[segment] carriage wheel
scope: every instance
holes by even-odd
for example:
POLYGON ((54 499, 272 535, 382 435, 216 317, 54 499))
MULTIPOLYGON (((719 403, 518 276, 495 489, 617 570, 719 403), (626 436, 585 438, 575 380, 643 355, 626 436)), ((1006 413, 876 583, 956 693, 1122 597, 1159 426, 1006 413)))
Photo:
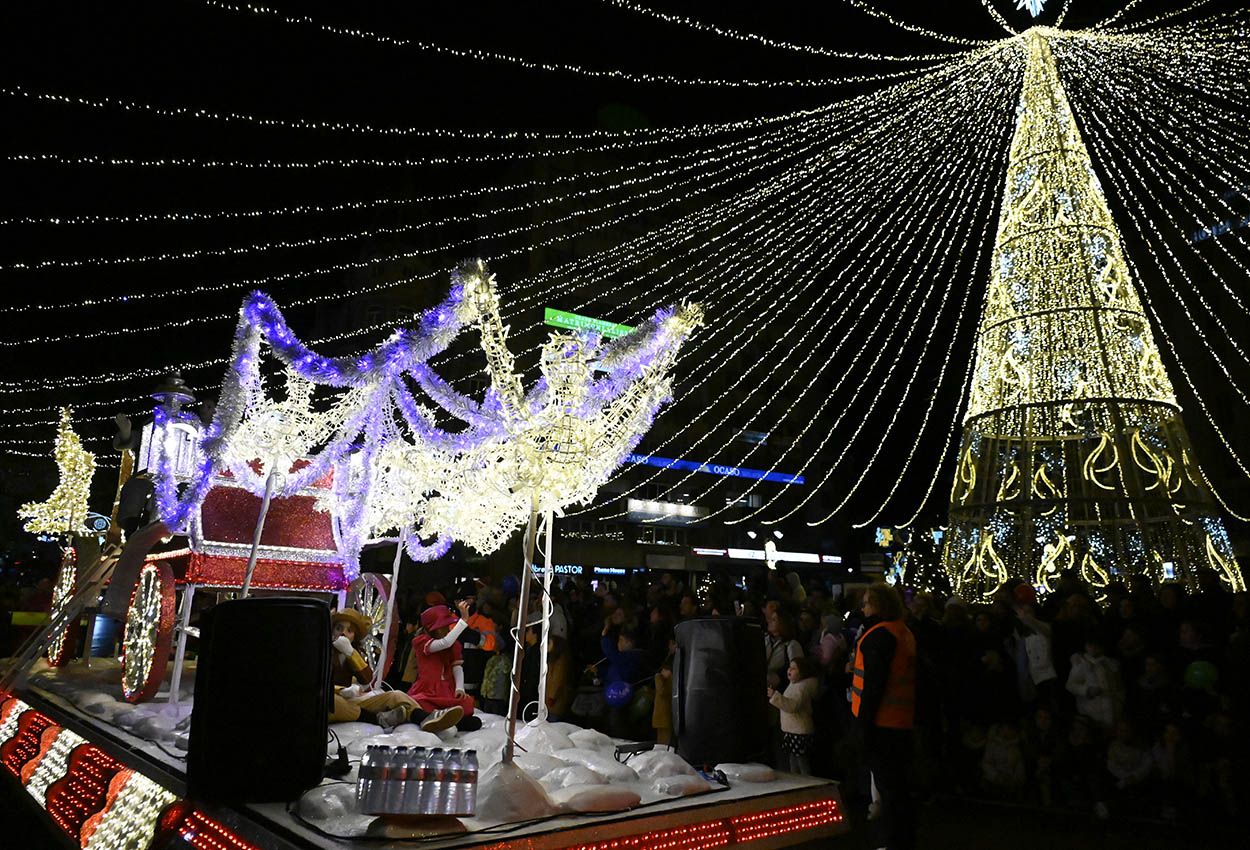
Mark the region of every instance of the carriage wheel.
POLYGON ((168 563, 162 561, 144 565, 139 574, 128 609, 123 642, 123 696, 130 703, 142 702, 154 697, 164 677, 171 650, 175 613, 175 585, 172 570, 168 563))
MULTIPOLYGON (((50 615, 54 621, 60 617, 77 590, 77 559, 75 550, 71 547, 65 547, 52 592, 50 615)), ((59 667, 69 661, 76 647, 81 627, 79 617, 75 616, 48 643, 46 650, 47 661, 51 667, 59 667)))
POLYGON ((385 659, 382 655, 383 639, 386 628, 386 610, 391 591, 390 579, 373 573, 363 573, 348 588, 347 604, 369 618, 373 625, 369 633, 358 641, 366 661, 374 671, 381 671, 380 676, 385 677, 394 657, 398 630, 398 620, 394 619, 391 624, 385 659))

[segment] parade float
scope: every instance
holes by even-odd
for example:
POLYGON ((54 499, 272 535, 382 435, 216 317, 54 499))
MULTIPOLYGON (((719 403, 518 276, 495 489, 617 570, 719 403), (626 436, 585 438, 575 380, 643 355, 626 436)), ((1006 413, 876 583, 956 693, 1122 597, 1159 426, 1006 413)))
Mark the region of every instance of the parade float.
MULTIPOLYGON (((408 724, 389 731, 359 721, 330 727, 352 766, 346 777, 328 780, 290 807, 214 806, 184 800, 194 666, 185 660, 197 593, 243 597, 255 591, 314 594, 362 612, 375 627, 363 640, 379 686, 395 651, 394 592, 403 552, 418 563, 442 556, 454 540, 489 554, 523 526, 522 599, 534 574, 542 576, 543 599, 552 586, 552 516, 591 497, 637 444, 670 394, 670 374, 683 341, 702 321, 696 305, 661 310, 627 336, 607 342, 594 333, 553 333, 540 350, 540 376, 527 390, 510 353, 492 276, 479 260, 457 269, 449 297, 373 351, 349 358, 325 358, 300 343, 271 299, 255 292, 243 306, 221 395, 207 423, 189 409, 195 397, 176 379, 158 389, 152 425, 145 428, 135 465, 151 478, 156 517, 67 579, 42 644, 58 646, 47 660, 10 678, 0 731, 0 762, 23 765, 17 773, 34 799, 60 814, 67 787, 90 788, 97 822, 55 814, 54 820, 88 847, 208 846, 188 837, 213 835, 236 846, 271 846, 276 834, 293 847, 444 834, 437 846, 497 845, 500 834, 513 833, 530 847, 606 846, 623 836, 647 846, 712 846, 797 833, 828 836, 844 828, 835 787, 823 781, 780 775, 761 765, 720 765, 720 773, 701 773, 666 746, 641 751, 596 731, 548 721, 542 705, 535 720, 518 728, 522 652, 514 653, 508 715, 484 715, 481 730, 433 734, 408 724), (477 804, 467 818, 397 824, 361 803, 360 761, 380 747, 474 750, 480 764, 477 804), (468 328, 477 331, 491 384, 480 400, 459 392, 428 363, 468 328), (122 618, 121 660, 70 656, 70 635, 84 618, 122 618), (360 572, 360 551, 370 545, 396 546, 391 577, 360 572), (138 832, 119 833, 107 813, 120 805, 138 832)), ((512 636, 531 626, 521 605, 512 636)), ((540 619, 544 640, 549 626, 549 600, 540 619)))

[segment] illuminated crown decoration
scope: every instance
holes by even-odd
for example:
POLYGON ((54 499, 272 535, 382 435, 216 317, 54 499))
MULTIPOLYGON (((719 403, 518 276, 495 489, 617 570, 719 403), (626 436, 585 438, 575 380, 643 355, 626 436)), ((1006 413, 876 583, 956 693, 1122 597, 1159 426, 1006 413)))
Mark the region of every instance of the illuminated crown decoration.
MULTIPOLYGON (((256 292, 243 303, 232 355, 213 420, 199 436, 197 469, 179 479, 158 444, 157 489, 162 518, 172 528, 182 527, 206 496, 215 475, 228 470, 235 483, 260 495, 273 474, 273 496, 292 496, 333 472, 333 488, 318 497, 318 509, 332 511, 347 577, 357 576, 359 552, 367 541, 383 534, 398 534, 415 560, 430 560, 444 552, 456 538, 485 553, 497 548, 529 515, 532 496, 548 511, 590 499, 644 434, 669 392, 668 377, 682 342, 702 318, 698 307, 659 311, 630 335, 605 343, 598 334, 554 335, 544 349, 541 380, 526 394, 507 347, 492 275, 481 261, 472 261, 455 272, 448 299, 420 316, 416 329, 399 330, 375 350, 355 357, 330 358, 314 353, 295 337, 271 298, 256 292), (478 327, 492 385, 480 401, 458 392, 428 364, 469 326, 478 327), (265 349, 284 365, 284 394, 280 401, 270 394, 259 368, 265 349), (454 431, 437 427, 435 408, 464 424, 454 431)), ((156 410, 156 421, 167 433, 183 413, 167 403, 156 410)))

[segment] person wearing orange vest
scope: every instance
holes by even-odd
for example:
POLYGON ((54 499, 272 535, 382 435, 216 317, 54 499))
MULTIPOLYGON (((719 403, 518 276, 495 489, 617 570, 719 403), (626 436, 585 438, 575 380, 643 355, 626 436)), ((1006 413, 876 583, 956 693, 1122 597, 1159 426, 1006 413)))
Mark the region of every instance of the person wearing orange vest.
POLYGON ((864 629, 857 643, 852 670, 851 709, 864 742, 866 761, 879 797, 879 809, 873 825, 879 834, 878 845, 891 850, 910 850, 915 847, 915 815, 907 778, 913 750, 912 730, 915 718, 916 640, 904 621, 905 611, 897 591, 885 583, 876 583, 868 588, 863 599, 864 629))

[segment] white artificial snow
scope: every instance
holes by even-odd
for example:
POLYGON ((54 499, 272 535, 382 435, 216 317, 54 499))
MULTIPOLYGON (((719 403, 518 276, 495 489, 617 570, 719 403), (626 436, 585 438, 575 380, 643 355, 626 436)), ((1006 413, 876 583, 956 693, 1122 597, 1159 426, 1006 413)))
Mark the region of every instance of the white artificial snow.
POLYGON ((637 782, 639 778, 637 773, 631 768, 616 761, 611 755, 596 751, 576 748, 559 751, 554 755, 566 762, 583 766, 603 778, 606 782, 615 783, 637 782))
POLYGON ((514 763, 510 764, 498 763, 480 776, 479 782, 476 817, 480 820, 507 822, 526 820, 557 814, 560 810, 540 783, 514 763))
POLYGON ((549 724, 544 724, 527 725, 517 731, 516 742, 527 752, 553 754, 561 750, 571 749, 579 745, 568 735, 549 724))
POLYGON ((703 793, 713 790, 713 786, 700 776, 696 775, 669 775, 658 778, 652 783, 652 787, 657 793, 668 796, 684 796, 703 793))
POLYGON ((580 729, 568 735, 571 742, 569 746, 587 750, 598 750, 610 752, 614 751, 616 745, 611 738, 599 731, 592 729, 580 729))
POLYGON ((583 766, 564 764, 564 766, 554 769, 541 778, 541 784, 550 792, 573 786, 588 786, 598 784, 606 784, 606 779, 583 766))
POLYGON ((551 796, 565 811, 583 813, 618 812, 637 807, 641 801, 641 795, 632 789, 605 785, 582 787, 573 786, 554 791, 551 796))
POLYGON ((553 756, 537 752, 530 752, 516 756, 515 761, 523 770, 535 779, 541 780, 552 771, 567 766, 566 762, 553 756))
POLYGON ((772 781, 777 778, 775 771, 767 765, 756 763, 725 763, 717 765, 715 769, 722 771, 731 784, 737 782, 763 783, 772 781))

